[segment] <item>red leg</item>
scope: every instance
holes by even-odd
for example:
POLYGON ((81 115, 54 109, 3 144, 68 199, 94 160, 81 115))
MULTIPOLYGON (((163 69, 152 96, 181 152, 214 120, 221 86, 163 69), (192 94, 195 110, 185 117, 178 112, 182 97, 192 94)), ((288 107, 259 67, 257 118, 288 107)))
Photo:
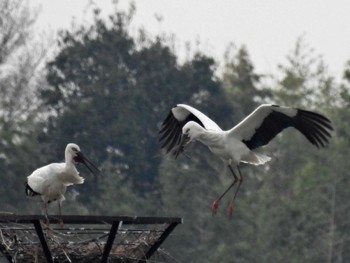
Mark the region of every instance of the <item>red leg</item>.
POLYGON ((228 212, 230 220, 232 217, 234 205, 234 202, 236 198, 241 185, 243 181, 243 178, 240 171, 239 167, 237 165, 237 168, 239 172, 238 185, 234 195, 229 205, 228 212))
POLYGON ((48 203, 47 201, 43 201, 43 207, 45 218, 44 225, 45 223, 48 227, 50 223, 50 221, 49 223, 48 212, 48 203))
POLYGON ((215 200, 213 204, 212 211, 212 212, 214 216, 217 212, 217 211, 219 204, 219 202, 227 193, 237 182, 238 180, 239 182, 239 179, 234 172, 231 166, 229 164, 228 167, 230 168, 230 172, 231 170, 233 177, 234 175, 234 180, 228 188, 223 192, 219 198, 215 200))
POLYGON ((58 206, 59 221, 59 223, 63 229, 64 223, 62 219, 62 212, 61 205, 61 201, 57 200, 58 206))

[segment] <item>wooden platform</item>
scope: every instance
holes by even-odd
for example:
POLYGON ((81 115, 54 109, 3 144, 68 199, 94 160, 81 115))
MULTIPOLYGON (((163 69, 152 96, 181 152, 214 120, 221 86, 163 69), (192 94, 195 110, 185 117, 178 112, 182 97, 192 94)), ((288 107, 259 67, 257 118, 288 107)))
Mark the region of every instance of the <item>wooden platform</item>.
POLYGON ((182 218, 154 217, 105 216, 91 216, 71 215, 61 216, 65 225, 60 225, 57 217, 50 217, 50 225, 48 226, 43 223, 45 218, 40 215, 22 215, 0 214, 0 253, 10 262, 123 262, 137 262, 144 263, 153 256, 156 251, 159 251, 162 244, 177 225, 182 223, 182 218))

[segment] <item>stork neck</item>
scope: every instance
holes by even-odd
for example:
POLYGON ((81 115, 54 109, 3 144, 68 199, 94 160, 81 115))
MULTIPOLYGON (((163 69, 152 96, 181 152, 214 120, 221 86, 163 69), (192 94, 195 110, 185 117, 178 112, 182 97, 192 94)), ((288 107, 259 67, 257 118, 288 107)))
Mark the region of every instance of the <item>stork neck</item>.
POLYGON ((198 140, 204 144, 208 146, 210 146, 214 144, 216 144, 222 139, 220 135, 221 132, 208 130, 204 130, 198 137, 198 140))
POLYGON ((68 153, 66 153, 65 156, 65 161, 66 167, 75 167, 75 166, 72 156, 68 153))

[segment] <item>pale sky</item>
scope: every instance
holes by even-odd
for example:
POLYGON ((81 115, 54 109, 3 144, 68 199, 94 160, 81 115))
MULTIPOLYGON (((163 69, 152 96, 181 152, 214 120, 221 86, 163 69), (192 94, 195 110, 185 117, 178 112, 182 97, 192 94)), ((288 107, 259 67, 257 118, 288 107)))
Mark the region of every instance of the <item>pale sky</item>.
MULTIPOLYGON (((176 35, 176 47, 180 54, 184 50, 185 42, 190 42, 195 46, 196 41, 201 40, 200 49, 213 56, 218 60, 222 60, 224 52, 229 43, 233 43, 238 46, 245 44, 258 74, 276 71, 278 63, 283 63, 287 54, 294 47, 298 37, 303 36, 306 43, 315 50, 315 54, 322 56, 331 74, 339 78, 342 74, 345 62, 350 59, 350 0, 344 0, 207 0, 135 0, 136 8, 136 15, 131 28, 136 32, 137 28, 142 27, 152 34, 163 32, 176 35), (157 22, 156 15, 162 17, 162 23, 157 22)), ((43 28, 48 26, 53 29, 69 28, 72 17, 76 17, 76 21, 89 21, 90 15, 86 8, 91 1, 102 9, 103 14, 109 14, 113 9, 112 0, 31 0, 30 3, 42 5, 42 11, 39 17, 38 25, 43 28)), ((119 0, 118 6, 124 9, 128 8, 131 0, 119 0)))

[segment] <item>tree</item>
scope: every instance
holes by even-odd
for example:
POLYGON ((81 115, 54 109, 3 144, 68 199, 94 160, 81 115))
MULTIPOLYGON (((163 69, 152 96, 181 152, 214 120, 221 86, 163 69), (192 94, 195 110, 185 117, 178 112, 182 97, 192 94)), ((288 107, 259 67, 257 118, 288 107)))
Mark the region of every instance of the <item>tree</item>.
MULTIPOLYGON (((256 213, 251 207, 253 199, 258 199, 258 193, 254 193, 258 184, 254 183, 255 177, 254 169, 242 166, 244 181, 237 198, 232 221, 227 218, 227 206, 233 194, 229 194, 222 200, 218 213, 214 218, 211 214, 212 203, 218 196, 233 180, 221 160, 214 158, 207 148, 198 142, 188 150, 189 159, 184 156, 179 157, 176 161, 169 157, 164 159, 160 168, 160 183, 164 214, 181 215, 186 223, 177 230, 177 234, 171 241, 170 251, 182 261, 187 262, 230 262, 234 260, 238 262, 254 262, 255 256, 260 254, 250 251, 255 241, 253 219, 256 213)), ((227 62, 223 70, 223 77, 219 79, 220 83, 217 90, 224 93, 225 100, 212 96, 208 97, 213 106, 207 108, 203 105, 196 105, 198 109, 204 112, 215 121, 224 129, 229 129, 257 106, 258 99, 262 100, 268 95, 268 91, 258 88, 260 79, 251 62, 247 50, 243 47, 227 58, 227 62), (227 111, 213 107, 215 105, 226 106, 227 111)))
MULTIPOLYGON (((46 104, 49 112, 53 112, 49 120, 45 137, 46 142, 52 146, 53 153, 61 152, 55 149, 73 140, 96 162, 102 164, 103 176, 97 187, 94 180, 87 180, 80 190, 91 194, 85 196, 83 202, 91 204, 91 210, 104 206, 102 200, 113 199, 114 191, 126 192, 118 189, 128 186, 130 198, 124 196, 125 199, 134 200, 134 192, 143 197, 154 189, 159 176, 158 170, 161 161, 158 142, 158 128, 172 106, 178 103, 185 102, 206 107, 217 114, 230 111, 227 104, 216 104, 216 100, 225 101, 225 97, 214 75, 215 63, 213 59, 202 54, 197 54, 190 60, 181 65, 177 62, 177 57, 161 38, 149 39, 143 31, 140 42, 130 35, 128 27, 133 15, 133 9, 129 13, 118 11, 106 21, 99 17, 99 11, 95 10, 94 24, 90 27, 82 27, 76 32, 62 32, 60 39, 61 52, 48 65, 47 81, 51 86, 41 90, 41 97, 46 104), (97 199, 101 201, 100 206, 95 203, 97 199)), ((154 209, 143 205, 143 209, 154 209)), ((51 159, 58 159, 53 154, 51 159)))
POLYGON ((250 113, 262 102, 266 101, 271 95, 270 91, 261 84, 261 80, 265 77, 264 76, 255 72, 254 67, 251 61, 246 47, 242 46, 236 50, 233 45, 226 50, 225 63, 222 79, 222 83, 230 102, 233 106, 235 114, 235 122, 239 121, 250 113))
MULTIPOLYGON (((289 258, 291 262, 331 262, 330 260, 326 261, 333 250, 331 243, 338 241, 337 235, 333 230, 333 224, 336 213, 334 209, 335 193, 339 186, 333 170, 336 145, 336 139, 332 138, 329 148, 320 150, 311 147, 303 136, 298 135, 295 131, 287 131, 270 143, 270 147, 274 157, 260 191, 260 217, 255 224, 258 230, 266 239, 261 239, 260 243, 262 262, 279 261, 289 258)), ((281 69, 276 87, 273 91, 273 100, 282 105, 291 105, 295 107, 312 109, 326 115, 330 120, 334 118, 333 112, 339 101, 330 96, 330 94, 337 94, 337 87, 327 73, 322 59, 314 55, 306 45, 299 39, 293 52, 288 57, 287 64, 279 67, 281 69)))
POLYGON ((40 147, 37 141, 38 125, 37 110, 39 106, 39 102, 35 95, 36 88, 43 79, 42 68, 45 55, 45 41, 41 44, 36 43, 34 39, 33 25, 37 15, 37 11, 29 8, 27 1, 17 0, 0 0, 0 105, 1 109, 0 116, 0 135, 1 139, 0 160, 0 167, 3 172, 1 176, 3 182, 0 187, 1 205, 1 209, 15 211, 25 205, 23 190, 26 175, 34 168, 41 158, 40 153, 40 147))

